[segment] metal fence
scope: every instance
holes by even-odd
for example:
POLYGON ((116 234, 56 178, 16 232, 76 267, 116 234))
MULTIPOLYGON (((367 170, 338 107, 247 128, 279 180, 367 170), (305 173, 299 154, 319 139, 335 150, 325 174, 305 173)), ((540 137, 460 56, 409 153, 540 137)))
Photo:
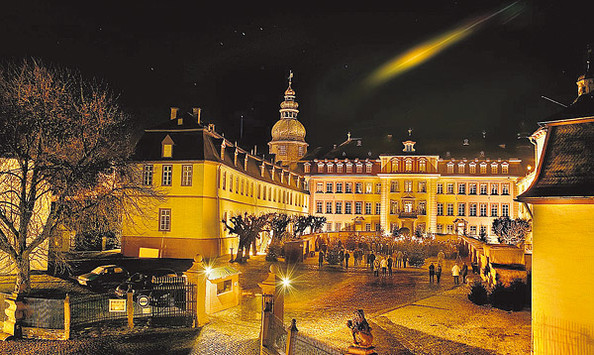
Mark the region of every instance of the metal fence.
POLYGON ((293 353, 301 355, 339 355, 343 354, 343 352, 328 345, 318 340, 313 338, 297 332, 294 337, 293 353))
POLYGON ((281 354, 285 354, 286 345, 288 332, 285 326, 282 321, 278 318, 272 314, 269 326, 268 335, 266 339, 263 339, 263 344, 266 349, 271 353, 281 354))

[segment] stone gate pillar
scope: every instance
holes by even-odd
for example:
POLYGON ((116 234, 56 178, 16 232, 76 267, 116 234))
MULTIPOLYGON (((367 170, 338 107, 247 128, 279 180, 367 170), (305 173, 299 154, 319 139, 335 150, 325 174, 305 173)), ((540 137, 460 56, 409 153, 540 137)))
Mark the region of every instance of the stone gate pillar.
POLYGON ((195 326, 200 327, 206 324, 208 320, 205 309, 206 309, 206 283, 207 277, 202 256, 198 253, 194 259, 192 267, 185 272, 188 282, 195 285, 196 307, 196 322, 195 326))

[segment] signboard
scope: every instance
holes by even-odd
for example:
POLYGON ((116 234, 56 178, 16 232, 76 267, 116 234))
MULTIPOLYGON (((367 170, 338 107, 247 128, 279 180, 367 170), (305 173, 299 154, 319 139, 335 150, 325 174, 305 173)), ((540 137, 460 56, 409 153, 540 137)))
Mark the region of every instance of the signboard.
POLYGON ((145 295, 140 295, 137 300, 138 304, 142 307, 146 307, 149 305, 149 301, 150 301, 149 297, 145 295))
POLYGON ((109 299, 109 312, 126 312, 126 299, 109 299))

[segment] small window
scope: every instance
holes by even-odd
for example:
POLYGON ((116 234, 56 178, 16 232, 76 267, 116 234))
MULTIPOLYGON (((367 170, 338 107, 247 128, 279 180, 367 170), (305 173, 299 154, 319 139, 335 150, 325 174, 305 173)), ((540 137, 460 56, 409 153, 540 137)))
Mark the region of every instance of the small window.
POLYGON ((163 144, 162 157, 167 158, 171 158, 172 156, 172 145, 170 144, 163 144))
POLYGON ((217 283, 217 294, 221 294, 223 293, 230 292, 232 289, 232 280, 225 280, 225 281, 217 283))
POLYGON ((191 165, 183 165, 182 168, 182 178, 181 185, 184 186, 192 186, 193 166, 191 165))
POLYGON ((509 165, 507 163, 503 163, 501 167, 502 169, 502 174, 508 174, 509 172, 509 165))
POLYGON ((348 214, 352 214, 352 202, 345 202, 345 213, 348 214))
POLYGON ((159 209, 159 231, 170 231, 171 229, 171 209, 159 209))
POLYGON ((153 165, 144 165, 143 170, 143 185, 148 186, 152 185, 153 179, 153 165))
POLYGON ((165 186, 171 186, 172 182, 172 166, 170 165, 163 165, 162 170, 162 185, 165 186))
POLYGON ((283 156, 287 155, 287 149, 286 145, 279 145, 278 148, 279 155, 283 156))

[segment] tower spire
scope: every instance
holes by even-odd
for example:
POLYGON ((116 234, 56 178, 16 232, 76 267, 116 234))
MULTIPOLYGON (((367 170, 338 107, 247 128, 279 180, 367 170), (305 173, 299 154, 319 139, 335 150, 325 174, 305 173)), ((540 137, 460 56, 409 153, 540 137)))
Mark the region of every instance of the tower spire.
POLYGON ((591 59, 592 52, 591 47, 588 43, 586 51, 585 73, 579 76, 576 83, 578 87, 578 99, 582 95, 587 94, 591 94, 594 90, 594 76, 592 72, 591 63, 591 59))
POLYGON ((592 77, 591 68, 591 58, 592 50, 590 44, 587 44, 586 55, 586 63, 585 78, 587 78, 592 77))

